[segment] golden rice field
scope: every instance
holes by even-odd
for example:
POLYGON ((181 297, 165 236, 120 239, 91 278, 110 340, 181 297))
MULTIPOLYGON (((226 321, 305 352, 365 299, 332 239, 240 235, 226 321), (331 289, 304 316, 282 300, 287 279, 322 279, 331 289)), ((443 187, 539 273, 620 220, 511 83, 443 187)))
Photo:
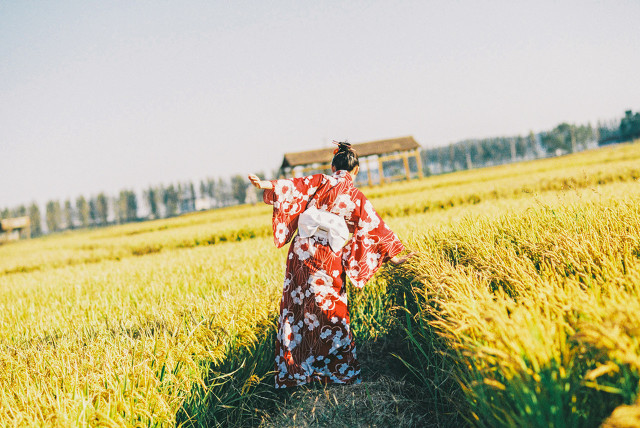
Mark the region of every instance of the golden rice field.
MULTIPOLYGON (((473 426, 640 426, 640 142, 558 158, 464 172, 363 189, 386 221, 418 256, 399 268, 387 268, 359 294, 351 290, 353 327, 358 340, 376 341, 388 334, 401 335, 403 344, 397 353, 422 396, 428 419, 441 426, 461 422, 473 426)), ((270 236, 270 206, 260 205, 223 209, 163 220, 61 234, 0 246, 0 426, 206 426, 259 425, 275 404, 271 377, 274 323, 284 269, 285 250, 276 250, 270 236)))

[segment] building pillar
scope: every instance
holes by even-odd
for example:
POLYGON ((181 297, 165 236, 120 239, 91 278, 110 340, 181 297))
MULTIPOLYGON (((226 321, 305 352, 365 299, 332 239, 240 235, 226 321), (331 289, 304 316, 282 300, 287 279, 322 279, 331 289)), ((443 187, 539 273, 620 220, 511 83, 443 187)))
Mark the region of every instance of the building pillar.
POLYGON ((422 178, 424 177, 423 170, 420 153, 419 149, 416 149, 414 155, 416 159, 417 166, 418 172, 418 178, 422 178))
POLYGON ((405 170, 406 178, 409 181, 411 178, 411 173, 409 168, 408 157, 408 152, 404 152, 403 155, 403 162, 405 170))
POLYGON ((384 176, 383 163, 381 157, 378 155, 377 161, 378 159, 379 176, 379 180, 380 184, 384 184, 384 176))

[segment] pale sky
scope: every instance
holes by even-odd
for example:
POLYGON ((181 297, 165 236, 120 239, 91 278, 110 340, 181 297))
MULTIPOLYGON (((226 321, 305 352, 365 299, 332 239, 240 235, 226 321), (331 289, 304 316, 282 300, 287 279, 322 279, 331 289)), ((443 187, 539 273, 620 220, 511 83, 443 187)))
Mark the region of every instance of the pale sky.
POLYGON ((93 196, 102 190, 113 196, 124 187, 139 190, 150 185, 278 169, 284 152, 317 149, 333 139, 347 139, 353 143, 411 135, 424 147, 435 147, 470 138, 540 132, 565 121, 583 123, 622 117, 626 109, 640 110, 640 0, 436 1, 264 1, 42 1, 0 0, 0 209, 30 202, 93 196))

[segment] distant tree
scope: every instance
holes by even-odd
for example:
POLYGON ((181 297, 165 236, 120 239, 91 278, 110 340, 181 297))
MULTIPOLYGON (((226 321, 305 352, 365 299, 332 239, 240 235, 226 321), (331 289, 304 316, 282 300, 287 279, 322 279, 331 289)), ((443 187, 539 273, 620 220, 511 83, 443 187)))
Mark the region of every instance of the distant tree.
POLYGON ((64 213, 63 211, 65 225, 66 229, 72 229, 75 227, 74 222, 74 211, 70 200, 66 200, 64 204, 64 213))
POLYGON ((558 151, 562 151, 566 153, 572 152, 575 144, 575 139, 571 124, 565 123, 561 123, 552 130, 544 133, 542 133, 541 140, 548 153, 554 153, 558 151))
POLYGON ((160 184, 155 188, 156 198, 156 202, 158 210, 158 218, 166 217, 168 216, 167 211, 165 199, 166 199, 166 190, 164 185, 160 184))
POLYGON ((117 208, 117 221, 120 225, 127 222, 127 191, 121 190, 119 193, 116 201, 114 201, 117 208))
POLYGON ((181 183, 178 183, 177 189, 178 201, 178 212, 181 213, 188 211, 185 202, 185 197, 184 188, 181 183))
POLYGON ((536 137, 532 130, 530 132, 527 138, 526 143, 529 151, 533 154, 537 156, 538 154, 538 149, 536 137))
POLYGON ((122 224, 124 221, 123 209, 120 203, 121 199, 119 194, 113 197, 108 197, 108 201, 110 201, 109 205, 111 209, 111 213, 113 217, 113 222, 116 224, 122 224))
POLYGON ((123 223, 132 222, 137 220, 137 198, 135 192, 131 190, 121 190, 114 206, 116 207, 115 211, 116 217, 118 223, 123 223))
POLYGON ((623 140, 628 141, 636 138, 640 138, 640 113, 637 112, 633 114, 632 110, 625 111, 625 115, 620 122, 619 131, 620 136, 623 140))
POLYGON ((62 229, 61 222, 62 224, 62 216, 61 207, 59 201, 48 201, 46 205, 46 221, 48 232, 50 233, 58 231, 62 229))
POLYGON ((437 149, 438 154, 437 157, 437 162, 440 166, 440 173, 442 173, 448 170, 446 166, 447 164, 447 151, 446 147, 441 147, 437 149))
POLYGON ((21 205, 11 210, 10 218, 11 217, 22 217, 27 215, 27 208, 23 205, 21 205))
POLYGON ((465 156, 465 168, 469 169, 473 168, 479 165, 478 158, 478 148, 477 141, 473 140, 465 140, 463 144, 464 144, 465 156))
POLYGON ((490 164, 492 160, 494 155, 493 150, 490 139, 484 139, 479 141, 479 147, 480 145, 479 151, 481 155, 482 163, 484 165, 490 164))
POLYGON ((217 188, 215 179, 212 178, 208 178, 206 183, 207 187, 207 193, 212 200, 216 201, 216 205, 219 201, 217 198, 217 188))
POLYGON ((454 150, 454 162, 457 167, 455 168, 461 170, 470 168, 467 155, 468 151, 465 143, 455 145, 454 150))
POLYGON ((455 148, 454 144, 449 144, 448 147, 448 162, 452 171, 456 171, 456 165, 455 167, 456 161, 456 157, 455 148))
POLYGON ((99 223, 98 219, 97 202, 95 197, 91 197, 89 201, 89 208, 90 224, 92 225, 96 225, 99 223))
POLYGON ((515 136, 515 148, 516 156, 522 158, 527 154, 527 142, 526 138, 521 136, 517 136, 516 138, 515 136))
POLYGON ((247 185, 248 184, 245 180, 242 175, 234 175, 231 179, 231 189, 232 195, 235 200, 239 204, 244 203, 246 199, 247 185))
POLYGON ((618 124, 617 121, 599 121, 597 126, 598 142, 601 145, 612 143, 622 140, 621 139, 619 122, 618 124))
POLYGON ((0 213, 0 219, 5 219, 10 217, 10 210, 8 208, 4 208, 0 213))
POLYGON ((195 210, 194 205, 192 190, 192 183, 179 183, 178 187, 179 201, 179 208, 181 213, 191 212, 195 210))
POLYGON ((129 222, 138 220, 138 198, 133 190, 124 190, 124 217, 125 221, 129 222))
POLYGON ((29 206, 28 213, 30 218, 31 228, 31 237, 36 237, 42 235, 42 221, 39 206, 34 202, 29 206))
POLYGON ((474 145, 476 153, 476 155, 473 160, 474 164, 477 165, 484 165, 485 163, 484 154, 484 150, 480 140, 476 140, 474 145))
POLYGON ((189 209, 191 212, 195 211, 196 192, 195 189, 193 182, 189 182, 189 209))
POLYGON ((157 192, 154 188, 150 186, 148 190, 144 193, 147 203, 149 207, 150 214, 152 218, 156 219, 160 217, 159 208, 157 198, 157 192))
POLYGON ((168 217, 175 216, 178 212, 179 197, 177 189, 172 184, 164 190, 163 198, 163 202, 165 206, 166 210, 166 216, 168 217))
POLYGON ((137 208, 138 210, 137 196, 134 190, 130 190, 126 192, 126 220, 129 222, 137 221, 138 219, 137 208))
POLYGON ((109 212, 108 199, 104 193, 97 194, 96 203, 96 207, 97 217, 99 224, 103 226, 108 224, 108 218, 109 212))
POLYGON ((79 196, 76 200, 76 210, 78 221, 80 226, 85 228, 89 226, 91 221, 90 208, 88 203, 84 196, 79 196))
POLYGON ((207 185, 205 181, 204 180, 200 180, 199 187, 199 194, 201 198, 202 198, 206 197, 207 193, 207 185))
POLYGON ((217 180, 215 187, 215 198, 221 206, 225 206, 229 205, 232 198, 230 194, 229 184, 221 177, 217 180))

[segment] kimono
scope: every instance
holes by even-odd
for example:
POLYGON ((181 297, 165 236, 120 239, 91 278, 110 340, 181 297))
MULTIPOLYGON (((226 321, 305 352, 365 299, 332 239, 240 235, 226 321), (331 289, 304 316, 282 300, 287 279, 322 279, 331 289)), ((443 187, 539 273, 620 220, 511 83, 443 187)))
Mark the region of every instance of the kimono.
POLYGON ((293 239, 288 252, 276 343, 275 368, 275 382, 277 389, 301 385, 315 381, 340 384, 360 383, 360 371, 355 345, 350 328, 346 288, 346 276, 357 288, 362 288, 382 264, 403 250, 403 245, 392 231, 388 228, 362 193, 354 187, 351 175, 346 171, 338 171, 332 175, 319 174, 305 177, 271 181, 273 189, 265 190, 263 196, 265 203, 274 205, 272 222, 275 244, 279 249, 293 239), (296 233, 299 215, 309 206, 338 215, 344 219, 351 235, 343 247, 334 252, 326 239, 313 236, 305 238, 296 233))

